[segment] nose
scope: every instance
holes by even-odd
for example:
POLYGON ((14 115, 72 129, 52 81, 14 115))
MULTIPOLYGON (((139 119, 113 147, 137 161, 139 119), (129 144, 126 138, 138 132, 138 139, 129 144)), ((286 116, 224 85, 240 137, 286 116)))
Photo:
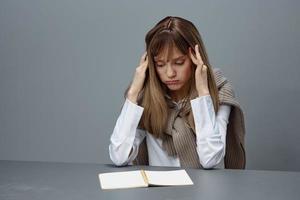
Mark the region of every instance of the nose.
POLYGON ((173 77, 176 75, 176 71, 173 69, 171 65, 168 65, 166 71, 166 75, 167 73, 168 78, 172 78, 173 77))

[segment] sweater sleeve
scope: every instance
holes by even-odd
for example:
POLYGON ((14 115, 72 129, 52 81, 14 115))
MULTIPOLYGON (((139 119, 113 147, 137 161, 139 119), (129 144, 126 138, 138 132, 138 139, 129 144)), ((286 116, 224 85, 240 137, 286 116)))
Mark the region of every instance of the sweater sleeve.
POLYGON ((191 101, 191 105, 195 123, 196 137, 197 141, 197 153, 198 153, 201 165, 205 168, 212 168, 219 164, 225 156, 226 140, 226 136, 228 120, 231 108, 231 105, 221 105, 216 115, 215 113, 213 103, 210 95, 205 95, 192 100, 191 101))
POLYGON ((134 160, 137 155, 139 146, 145 136, 145 131, 137 128, 143 112, 144 108, 138 105, 133 103, 128 99, 126 99, 116 123, 112 134, 110 138, 109 151, 110 158, 115 165, 120 166, 130 164, 134 160))

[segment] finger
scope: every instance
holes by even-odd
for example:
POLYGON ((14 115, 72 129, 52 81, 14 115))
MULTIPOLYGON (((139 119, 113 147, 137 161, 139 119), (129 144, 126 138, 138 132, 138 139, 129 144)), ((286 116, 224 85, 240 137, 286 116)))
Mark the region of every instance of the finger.
POLYGON ((202 70, 201 68, 202 72, 206 73, 204 72, 206 72, 208 67, 204 64, 202 66, 202 70))
POLYGON ((196 51, 196 56, 197 58, 200 62, 200 64, 203 64, 203 61, 199 51, 199 46, 197 43, 195 47, 196 51))
POLYGON ((190 46, 189 49, 189 53, 192 60, 194 64, 198 64, 196 62, 196 58, 193 54, 192 52, 192 48, 190 46))
POLYGON ((144 65, 145 63, 145 68, 148 68, 148 56, 146 54, 144 65))
POLYGON ((147 53, 144 58, 144 60, 141 65, 143 65, 141 66, 145 69, 143 70, 147 70, 148 66, 148 58, 147 53))
POLYGON ((147 52, 144 52, 144 53, 141 58, 140 61, 140 65, 144 62, 147 54, 147 52))

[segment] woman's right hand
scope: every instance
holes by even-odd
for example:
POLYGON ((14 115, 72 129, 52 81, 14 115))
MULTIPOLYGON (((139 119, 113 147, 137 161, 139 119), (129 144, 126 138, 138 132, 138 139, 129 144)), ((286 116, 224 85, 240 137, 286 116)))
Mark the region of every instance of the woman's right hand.
POLYGON ((142 56, 140 60, 139 66, 136 68, 133 80, 127 94, 127 98, 134 103, 137 103, 137 98, 139 94, 143 87, 146 75, 146 71, 148 67, 148 59, 147 52, 145 52, 142 56))

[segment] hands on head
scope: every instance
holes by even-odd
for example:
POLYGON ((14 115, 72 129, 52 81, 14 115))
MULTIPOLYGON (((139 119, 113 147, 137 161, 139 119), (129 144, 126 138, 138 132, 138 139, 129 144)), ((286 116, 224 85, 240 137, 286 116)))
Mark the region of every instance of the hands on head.
MULTIPOLYGON (((209 93, 207 77, 207 68, 208 68, 204 63, 199 50, 199 46, 197 43, 194 48, 195 52, 192 47, 189 47, 189 56, 192 61, 196 66, 195 75, 195 82, 197 91, 199 96, 210 94, 209 93)), ((140 91, 142 90, 144 83, 146 75, 146 72, 148 68, 148 59, 147 52, 144 52, 140 59, 139 66, 136 68, 133 80, 129 90, 128 89, 127 98, 130 100, 135 103, 137 103, 137 99, 140 91)))
POLYGON ((189 51, 190 57, 193 62, 196 66, 197 67, 195 71, 195 82, 197 91, 199 96, 208 95, 209 93, 207 77, 207 71, 208 67, 204 64, 202 57, 201 57, 198 44, 196 44, 195 47, 196 56, 193 52, 193 48, 189 47, 189 51))

